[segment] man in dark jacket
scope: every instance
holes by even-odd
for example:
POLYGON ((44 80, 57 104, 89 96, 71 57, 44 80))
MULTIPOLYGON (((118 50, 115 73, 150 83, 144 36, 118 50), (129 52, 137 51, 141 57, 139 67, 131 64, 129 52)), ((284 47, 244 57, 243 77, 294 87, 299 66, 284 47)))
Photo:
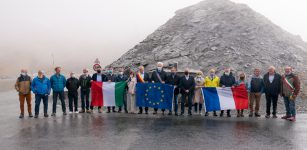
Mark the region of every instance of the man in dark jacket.
MULTIPOLYGON (((175 89, 174 90, 174 96, 173 94, 174 102, 174 111, 176 116, 178 116, 178 103, 179 87, 180 77, 181 76, 177 75, 177 69, 176 67, 172 67, 171 70, 171 74, 167 76, 166 84, 174 85, 175 89)), ((169 110, 169 115, 172 115, 172 110, 169 110)))
MULTIPOLYGON (((106 80, 106 75, 102 73, 101 68, 98 68, 96 72, 98 73, 93 74, 92 79, 92 81, 99 82, 105 82, 106 80)), ((102 113, 101 108, 101 106, 98 106, 98 113, 102 113)), ((91 110, 89 111, 92 112, 94 107, 92 104, 90 107, 91 110)), ((92 100, 93 102, 93 99, 92 100)))
MULTIPOLYGON (((165 83, 167 76, 166 72, 163 69, 163 63, 161 62, 159 62, 158 61, 156 70, 152 72, 151 81, 153 83, 160 83, 165 84, 165 83)), ((152 114, 157 114, 158 108, 154 108, 154 113, 152 114)), ((162 113, 164 116, 164 113, 165 109, 162 109, 162 113)))
POLYGON ((260 75, 261 71, 259 68, 255 68, 254 71, 254 76, 253 74, 249 80, 248 84, 249 98, 249 108, 250 110, 249 117, 253 117, 253 113, 255 113, 255 117, 260 117, 261 115, 259 114, 260 102, 261 96, 264 89, 264 84, 263 79, 260 75), (254 102, 256 103, 255 108, 254 106, 254 102))
MULTIPOLYGON (((137 83, 145 83, 150 82, 150 79, 149 74, 144 71, 144 66, 139 66, 139 70, 136 75, 137 81, 137 83)), ((139 107, 139 111, 138 114, 142 114, 143 112, 143 108, 141 107, 139 107)), ((145 114, 148 114, 148 107, 145 107, 145 114)))
MULTIPOLYGON (((221 76, 220 81, 220 87, 231 87, 235 86, 236 83, 235 78, 229 67, 226 67, 224 70, 224 74, 221 76)), ((227 117, 231 117, 230 110, 227 110, 227 117)), ((222 117, 224 113, 224 110, 221 110, 220 117, 222 117)))
POLYGON ((191 115, 193 114, 191 113, 192 107, 192 100, 194 93, 195 84, 194 77, 190 76, 189 74, 189 70, 187 69, 185 69, 184 76, 180 79, 179 88, 180 86, 180 91, 182 95, 181 104, 181 115, 184 115, 184 111, 185 101, 186 97, 188 97, 188 114, 191 115))
POLYGON ((268 73, 265 74, 263 79, 264 81, 264 90, 266 98, 266 118, 270 118, 271 112, 270 114, 271 104, 273 104, 273 110, 272 115, 273 113, 273 118, 277 118, 276 113, 278 98, 279 93, 280 95, 281 85, 281 75, 275 72, 275 67, 271 66, 270 66, 268 70, 268 73))
MULTIPOLYGON (((121 67, 119 70, 119 74, 117 76, 115 80, 115 82, 127 82, 128 78, 124 73, 124 71, 121 67)), ((123 97, 124 103, 123 101, 125 113, 128 113, 127 106, 127 96, 126 91, 128 90, 128 86, 126 86, 124 93, 124 99, 123 97)), ((118 112, 121 113, 122 109, 122 106, 119 106, 119 108, 118 112)))
MULTIPOLYGON (((116 82, 116 76, 113 72, 113 68, 108 68, 106 78, 107 82, 116 82)), ((107 113, 110 113, 111 112, 111 108, 109 105, 107 108, 107 113)), ((112 112, 117 112, 115 110, 115 106, 112 106, 112 112)))
POLYGON ((67 79, 66 83, 66 87, 68 90, 69 107, 69 112, 70 114, 74 112, 73 111, 76 113, 78 113, 78 96, 79 80, 74 76, 76 75, 72 72, 70 73, 70 77, 71 78, 67 79), (74 110, 73 108, 74 105, 74 110))
POLYGON ((83 74, 80 76, 79 81, 80 88, 81 102, 81 108, 82 110, 78 113, 84 113, 86 111, 87 113, 91 112, 89 110, 89 99, 91 84, 91 76, 88 74, 88 70, 87 69, 83 69, 83 74))

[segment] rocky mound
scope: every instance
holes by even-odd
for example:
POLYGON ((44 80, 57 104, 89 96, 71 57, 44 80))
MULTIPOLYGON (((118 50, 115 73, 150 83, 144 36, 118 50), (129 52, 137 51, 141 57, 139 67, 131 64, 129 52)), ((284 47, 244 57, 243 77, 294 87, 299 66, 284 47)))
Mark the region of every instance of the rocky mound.
POLYGON ((147 69, 151 69, 156 62, 161 61, 167 64, 174 63, 178 63, 178 67, 182 69, 186 67, 206 71, 212 68, 221 69, 225 65, 230 66, 235 70, 242 70, 250 72, 253 67, 259 67, 266 69, 270 64, 280 68, 286 65, 290 65, 302 71, 305 67, 303 63, 306 57, 307 44, 303 42, 299 36, 292 35, 279 27, 260 14, 254 11, 246 5, 234 3, 227 0, 206 0, 197 4, 177 11, 175 16, 140 43, 131 49, 117 60, 110 65, 112 66, 145 65, 147 69))

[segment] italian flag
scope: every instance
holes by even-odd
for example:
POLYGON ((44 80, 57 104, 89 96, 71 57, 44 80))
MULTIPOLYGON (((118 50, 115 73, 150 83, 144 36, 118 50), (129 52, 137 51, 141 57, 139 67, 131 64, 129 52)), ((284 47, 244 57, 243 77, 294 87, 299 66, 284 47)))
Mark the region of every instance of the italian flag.
POLYGON ((92 99, 91 104, 93 106, 122 106, 124 101, 124 96, 126 88, 126 82, 97 82, 93 81, 91 85, 91 95, 92 99))

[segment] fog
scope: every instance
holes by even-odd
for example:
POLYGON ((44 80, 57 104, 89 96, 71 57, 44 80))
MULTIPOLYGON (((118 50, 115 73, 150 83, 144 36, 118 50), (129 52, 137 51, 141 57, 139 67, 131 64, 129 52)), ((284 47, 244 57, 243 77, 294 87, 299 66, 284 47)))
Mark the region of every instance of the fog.
MULTIPOLYGON (((81 71, 81 68, 91 68, 96 57, 99 58, 104 66, 119 58, 125 52, 144 39, 148 35, 173 16, 176 10, 199 2, 199 0, 64 0, 45 0, 47 1, 37 0, 22 1, 16 0, 0 0, 0 65, 0 75, 14 75, 18 73, 21 68, 26 68, 33 72, 39 69, 43 69, 52 73, 53 66, 62 66, 66 72, 71 71, 81 71)), ((307 30, 303 28, 307 26, 307 22, 305 18, 307 11, 303 6, 307 6, 307 2, 299 0, 233 0, 233 1, 247 4, 256 11, 261 13, 278 25, 290 32, 294 34, 301 35, 307 42, 307 30)))

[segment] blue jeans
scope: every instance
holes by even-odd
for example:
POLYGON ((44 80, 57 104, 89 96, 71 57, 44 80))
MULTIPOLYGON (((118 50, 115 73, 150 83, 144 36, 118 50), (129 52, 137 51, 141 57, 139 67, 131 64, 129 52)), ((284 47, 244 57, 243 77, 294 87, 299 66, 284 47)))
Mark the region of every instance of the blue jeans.
POLYGON ((44 114, 47 114, 48 104, 48 95, 36 94, 35 97, 35 115, 38 115, 39 113, 39 109, 41 100, 43 100, 44 110, 44 114))
POLYGON ((286 114, 287 116, 291 116, 295 117, 296 116, 295 101, 296 100, 290 100, 289 97, 284 97, 284 101, 286 110, 286 114))
MULTIPOLYGON (((174 93, 174 112, 177 113, 178 113, 178 94, 175 95, 174 93)), ((172 110, 169 110, 169 112, 172 112, 172 110)))
POLYGON ((54 90, 53 95, 53 113, 56 113, 57 97, 58 99, 58 96, 61 101, 62 107, 62 111, 65 112, 66 112, 66 107, 65 102, 64 91, 59 92, 55 92, 54 90))

